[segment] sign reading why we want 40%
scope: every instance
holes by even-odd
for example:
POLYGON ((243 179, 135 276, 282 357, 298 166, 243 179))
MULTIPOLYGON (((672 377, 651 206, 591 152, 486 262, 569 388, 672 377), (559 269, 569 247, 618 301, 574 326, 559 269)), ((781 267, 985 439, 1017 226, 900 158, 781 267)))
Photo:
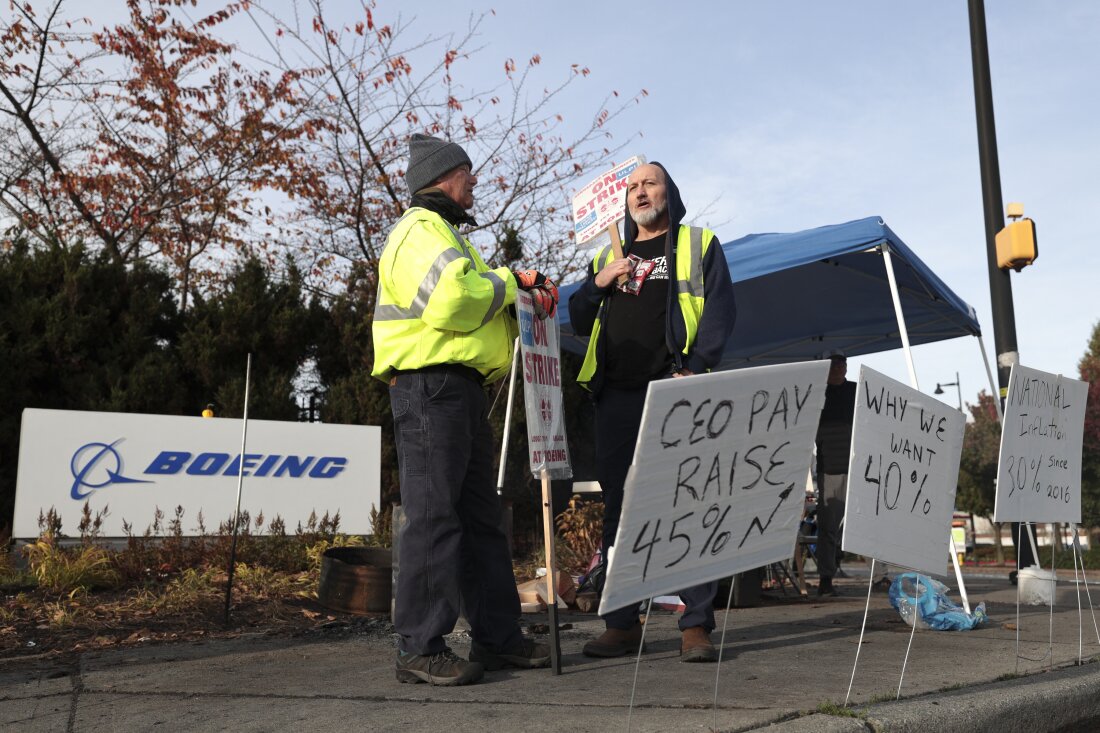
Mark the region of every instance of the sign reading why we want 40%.
POLYGON ((632 466, 627 477, 623 507, 601 603, 600 614, 649 597, 675 591, 791 557, 804 504, 803 492, 824 397, 828 362, 817 362, 753 368, 657 381, 650 384, 632 466))
POLYGON ((962 412, 863 365, 858 383, 845 511, 843 550, 939 576, 945 573, 965 420, 962 412))

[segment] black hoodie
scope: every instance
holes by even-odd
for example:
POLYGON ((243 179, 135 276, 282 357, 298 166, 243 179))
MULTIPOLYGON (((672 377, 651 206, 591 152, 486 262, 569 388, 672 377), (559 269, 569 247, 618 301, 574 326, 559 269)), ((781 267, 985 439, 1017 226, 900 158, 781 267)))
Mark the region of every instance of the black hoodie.
MULTIPOLYGON (((696 336, 688 354, 682 352, 687 337, 684 321, 674 290, 676 279, 676 246, 680 225, 686 211, 678 188, 666 169, 659 162, 654 162, 664 173, 666 181, 666 202, 670 227, 665 237, 665 252, 669 276, 665 325, 665 340, 673 359, 673 368, 700 373, 712 368, 719 362, 736 317, 733 289, 726 259, 717 238, 712 240, 703 258, 704 293, 705 305, 696 336)), ((569 307, 572 326, 578 335, 587 336, 591 334, 601 303, 604 307, 600 341, 597 345, 597 369, 588 387, 597 394, 603 385, 603 367, 606 363, 606 336, 609 319, 615 318, 614 302, 618 298, 635 296, 620 293, 613 284, 607 288, 598 287, 590 267, 585 282, 570 298, 569 307)), ((626 210, 624 254, 628 254, 638 235, 638 227, 626 210)))

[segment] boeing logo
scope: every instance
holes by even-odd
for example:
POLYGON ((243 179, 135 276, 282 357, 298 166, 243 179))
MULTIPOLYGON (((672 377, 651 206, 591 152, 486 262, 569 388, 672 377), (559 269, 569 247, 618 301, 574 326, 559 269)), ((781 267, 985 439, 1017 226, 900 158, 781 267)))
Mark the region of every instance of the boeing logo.
POLYGON ((346 457, 330 456, 321 457, 271 454, 247 454, 233 456, 229 453, 207 452, 195 455, 184 451, 162 451, 150 464, 143 473, 157 475, 174 475, 183 471, 190 476, 209 476, 213 475, 234 476, 240 475, 263 477, 267 476, 300 478, 304 476, 321 479, 333 478, 344 470, 348 461, 346 457))
POLYGON ((131 483, 151 483, 151 481, 126 477, 122 475, 122 459, 115 446, 123 440, 121 438, 109 444, 97 442, 87 444, 79 448, 73 455, 70 462, 70 468, 74 480, 71 490, 71 497, 75 500, 81 500, 96 490, 112 484, 131 483), (87 487, 87 491, 80 490, 87 487))
MULTIPOLYGON (((234 454, 219 452, 197 452, 163 450, 153 459, 141 474, 147 476, 173 476, 181 474, 194 477, 213 476, 253 476, 257 477, 331 479, 342 473, 348 464, 348 458, 339 456, 308 456, 272 454, 234 454)), ((74 481, 71 490, 73 500, 82 500, 95 491, 114 484, 155 483, 152 479, 135 478, 122 475, 123 459, 116 447, 123 439, 109 443, 95 442, 84 445, 73 454, 70 465, 74 481)))

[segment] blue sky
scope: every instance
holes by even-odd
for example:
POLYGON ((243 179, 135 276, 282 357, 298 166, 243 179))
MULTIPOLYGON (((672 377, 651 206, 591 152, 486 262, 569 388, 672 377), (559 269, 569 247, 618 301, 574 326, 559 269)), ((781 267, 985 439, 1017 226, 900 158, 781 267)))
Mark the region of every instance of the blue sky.
MULTIPOLYGON (((556 101, 566 120, 584 125, 611 88, 630 96, 645 87, 650 96, 612 124, 619 141, 641 133, 622 157, 637 153, 666 164, 681 189, 695 222, 712 226, 724 242, 757 232, 794 231, 878 214, 978 314, 990 360, 994 357, 966 0, 905 3, 876 1, 580 2, 477 4, 424 0, 402 3, 380 0, 374 17, 390 23, 398 13, 411 24, 405 40, 464 31, 472 16, 491 10, 474 45, 482 49, 455 67, 457 81, 475 90, 501 83, 504 58, 543 57, 531 92, 560 83, 574 62, 593 72, 556 101)), ((1093 325, 1100 319, 1100 253, 1090 216, 1100 192, 1100 43, 1100 3, 1084 0, 1039 3, 1020 0, 991 0, 986 8, 1003 201, 1020 201, 1037 224, 1040 255, 1035 265, 1012 277, 1020 362, 1035 368, 1074 377, 1093 325)), ((988 382, 975 339, 963 338, 913 349, 920 387, 931 394, 937 382, 961 381, 963 399, 971 403, 988 382)), ((850 378, 863 362, 903 382, 909 381, 903 355, 897 351, 850 360, 850 378)), ((236 40, 245 51, 258 40, 248 26, 236 40)), ((357 3, 326 3, 358 20, 357 3)), ((264 0, 264 7, 289 14, 290 1, 264 0)), ((117 9, 100 6, 92 20, 106 23, 117 9)), ((956 403, 954 387, 944 401, 956 403)))
MULTIPOLYGON (((677 179, 690 209, 718 199, 701 223, 713 224, 724 242, 753 232, 792 231, 878 214, 964 299, 977 309, 990 359, 994 358, 966 1, 919 2, 512 3, 497 7, 482 29, 483 50, 461 70, 465 83, 498 79, 503 58, 524 59, 538 51, 548 80, 574 62, 590 67, 593 75, 570 95, 562 113, 583 120, 611 87, 627 94, 646 87, 650 97, 614 124, 619 137, 643 133, 630 150, 663 162, 677 179)), ((1035 265, 1012 277, 1020 360, 1028 366, 1074 377, 1093 324, 1100 319, 1100 262, 1090 214, 1099 193, 1100 141, 1097 137, 1100 5, 1092 2, 1034 3, 996 0, 986 7, 1003 199, 1022 202, 1039 231, 1040 256, 1035 265)), ((914 357, 921 388, 927 392, 960 374, 963 398, 970 403, 988 383, 975 339, 966 338, 915 348, 914 357)), ((403 5, 402 13, 417 15, 413 34, 463 28, 474 6, 437 2, 403 5)), ((854 378, 861 362, 908 383, 904 358, 900 351, 851 360, 849 374, 854 378)), ((956 403, 955 388, 948 388, 944 401, 956 403)))

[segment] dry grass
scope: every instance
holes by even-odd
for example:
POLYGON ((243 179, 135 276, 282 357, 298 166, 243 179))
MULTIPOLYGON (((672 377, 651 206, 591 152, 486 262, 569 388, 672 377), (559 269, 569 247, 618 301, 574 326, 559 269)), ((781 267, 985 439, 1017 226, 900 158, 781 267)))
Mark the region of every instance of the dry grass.
MULTIPOLYGON (((315 601, 321 554, 331 546, 364 545, 364 538, 339 533, 339 516, 310 517, 290 534, 282 520, 243 516, 238 538, 230 626, 225 625, 226 572, 232 539, 226 522, 217 533, 208 534, 198 516, 198 535, 185 535, 183 510, 179 507, 168 522, 159 509, 152 524, 140 536, 131 532, 123 548, 108 547, 98 536, 103 514, 92 516, 88 510, 79 527, 80 541, 63 541, 62 528, 55 512, 45 512, 40 519, 41 537, 22 549, 22 555, 0 552, 0 656, 46 653, 57 657, 87 649, 164 640, 234 635, 244 628, 282 632, 309 629, 335 618, 315 601)), ((379 523, 388 521, 388 513, 376 516, 379 523)))

